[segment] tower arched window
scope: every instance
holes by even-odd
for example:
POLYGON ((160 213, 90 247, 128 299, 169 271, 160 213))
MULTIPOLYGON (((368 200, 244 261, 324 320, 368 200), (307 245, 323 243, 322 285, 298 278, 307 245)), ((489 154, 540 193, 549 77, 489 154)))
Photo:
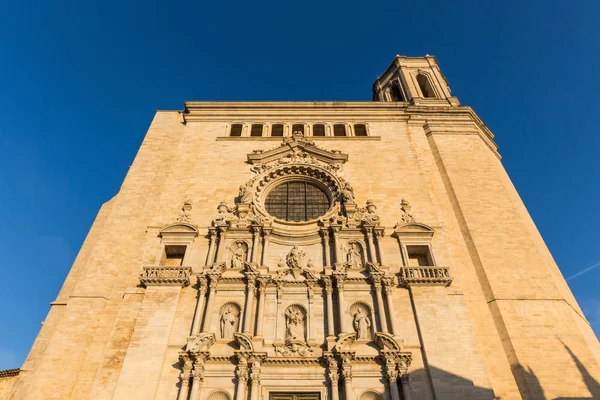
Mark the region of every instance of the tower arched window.
POLYGON ((432 98, 436 97, 435 93, 428 78, 428 77, 423 74, 418 74, 417 77, 417 81, 423 97, 428 98, 432 98))
POLYGON ((391 101, 404 101, 404 99, 400 88, 398 84, 394 83, 391 87, 390 92, 391 101))

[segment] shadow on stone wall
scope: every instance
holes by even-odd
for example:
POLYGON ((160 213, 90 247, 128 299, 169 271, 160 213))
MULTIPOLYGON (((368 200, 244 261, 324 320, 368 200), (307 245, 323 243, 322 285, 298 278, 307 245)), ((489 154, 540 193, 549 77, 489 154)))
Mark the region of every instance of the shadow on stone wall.
MULTIPOLYGON (((520 369, 521 374, 524 378, 525 382, 518 382, 519 389, 524 399, 531 400, 543 400, 548 399, 535 373, 529 368, 525 368, 520 365, 515 368, 520 369)), ((592 396, 590 397, 557 397, 552 400, 586 400, 600 398, 600 384, 594 379, 575 354, 571 350, 568 346, 563 343, 564 348, 569 354, 575 363, 581 375, 582 379, 592 396)))

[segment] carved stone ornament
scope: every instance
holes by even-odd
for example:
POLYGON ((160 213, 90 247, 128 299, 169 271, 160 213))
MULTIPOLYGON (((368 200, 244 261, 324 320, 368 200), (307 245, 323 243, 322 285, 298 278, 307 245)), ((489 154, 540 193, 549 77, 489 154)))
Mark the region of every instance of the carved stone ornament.
POLYGON ((296 246, 294 245, 287 255, 285 265, 282 259, 278 264, 278 269, 276 277, 276 280, 281 281, 294 281, 317 280, 320 278, 309 269, 309 265, 304 265, 305 252, 296 246))
POLYGON ((345 204, 345 211, 347 216, 345 219, 341 214, 337 223, 341 223, 350 228, 355 228, 362 225, 371 226, 379 226, 380 222, 380 217, 375 212, 377 207, 375 205, 371 200, 367 200, 365 207, 352 207, 345 204))
POLYGON ((185 350, 192 354, 196 353, 207 352, 210 348, 215 342, 215 337, 214 333, 202 333, 194 338, 190 339, 187 344, 185 350))
POLYGON ((144 266, 142 272, 139 277, 141 284, 148 286, 185 286, 189 285, 192 271, 191 267, 179 266, 144 266))
POLYGON ((288 357, 303 356, 312 356, 315 350, 315 347, 309 346, 306 342, 298 340, 286 340, 284 344, 280 346, 275 346, 275 352, 280 355, 288 357))
POLYGON ((178 222, 191 223, 191 214, 192 206, 191 202, 187 201, 186 201, 181 209, 180 213, 177 219, 178 222))
POLYGON ((415 219, 411 213, 411 206, 410 204, 407 200, 403 199, 401 201, 401 220, 396 226, 404 224, 411 223, 415 222, 415 219))

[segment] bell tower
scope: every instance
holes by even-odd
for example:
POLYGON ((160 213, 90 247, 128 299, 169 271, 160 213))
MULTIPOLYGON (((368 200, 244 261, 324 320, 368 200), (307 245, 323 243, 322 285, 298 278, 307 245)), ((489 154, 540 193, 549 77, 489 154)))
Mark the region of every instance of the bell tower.
POLYGON ((397 55, 392 63, 384 73, 376 79, 373 85, 373 101, 400 102, 408 102, 418 105, 443 106, 443 105, 456 106, 460 105, 458 98, 451 96, 450 89, 446 80, 439 68, 436 57, 428 55, 421 57, 409 57, 397 55))

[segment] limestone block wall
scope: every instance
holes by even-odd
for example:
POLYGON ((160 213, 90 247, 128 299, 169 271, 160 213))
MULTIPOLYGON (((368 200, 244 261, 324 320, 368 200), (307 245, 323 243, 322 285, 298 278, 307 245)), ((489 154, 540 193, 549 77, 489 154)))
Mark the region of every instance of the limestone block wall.
MULTIPOLYGON (((189 245, 186 261, 196 274, 204 270, 209 246, 208 229, 221 200, 232 206, 241 186, 252 177, 246 156, 256 150, 269 150, 280 145, 281 138, 228 138, 228 129, 232 121, 320 122, 324 120, 368 123, 370 137, 312 137, 318 146, 350 155, 340 175, 352 185, 359 206, 372 199, 385 231, 382 244, 385 268, 397 275, 403 265, 399 240, 391 235, 401 215, 400 200, 409 199, 415 218, 435 229, 430 245, 437 265, 449 268, 454 279, 450 287, 395 287, 392 297, 395 318, 404 347, 413 353, 411 391, 414 398, 526 398, 538 381, 550 396, 585 396, 590 392, 581 381, 579 361, 598 382, 598 343, 502 167, 494 147, 474 113, 466 107, 429 108, 383 103, 302 103, 284 106, 277 103, 217 105, 207 102, 205 111, 200 110, 184 125, 179 111, 158 112, 118 194, 103 206, 40 333, 12 392, 15 399, 49 399, 176 398, 179 388, 178 355, 189 337, 197 299, 198 287, 142 288, 138 277, 144 265, 156 265, 163 245, 159 233, 163 227, 176 221, 185 200, 192 203, 191 218, 200 233, 189 245), (569 380, 569 389, 559 382, 569 380)), ((282 334, 281 309, 294 302, 307 305, 306 293, 290 294, 278 307, 275 288, 269 287, 266 292, 264 331, 265 347, 282 334)), ((220 388, 232 392, 235 384, 234 365, 224 361, 207 367, 201 398, 220 388)), ((220 283, 209 331, 219 332, 219 309, 227 302, 236 302, 244 312, 245 288, 220 283)), ((380 366, 358 364, 354 389, 355 395, 374 388, 385 392, 380 366)), ((311 337, 324 344, 326 333, 325 299, 319 292, 311 306, 311 337)), ((264 364, 262 382, 263 395, 291 374, 285 365, 264 364)), ((321 239, 316 237, 299 243, 318 269, 324 267, 325 259, 321 239)), ((273 238, 263 267, 275 267, 288 252, 290 246, 273 238)), ((294 373, 302 372, 306 385, 321 386, 326 379, 321 365, 293 369, 294 373)), ((347 307, 360 300, 377 309, 372 292, 348 287, 347 307)), ((214 347, 226 357, 234 352, 225 342, 214 347)), ((232 235, 227 246, 238 240, 232 235)), ((224 259, 230 264, 231 251, 224 259)))

